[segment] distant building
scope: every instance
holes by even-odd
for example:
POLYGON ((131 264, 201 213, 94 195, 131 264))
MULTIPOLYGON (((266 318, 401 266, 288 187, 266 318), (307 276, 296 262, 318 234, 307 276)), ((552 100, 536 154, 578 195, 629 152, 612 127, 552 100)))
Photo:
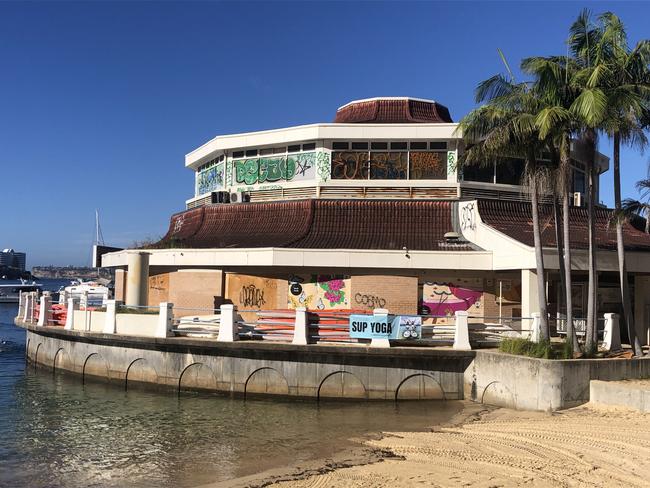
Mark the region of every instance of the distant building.
POLYGON ((5 249, 0 252, 0 266, 10 267, 19 269, 21 271, 25 271, 26 267, 26 253, 22 252, 16 252, 12 249, 5 249))

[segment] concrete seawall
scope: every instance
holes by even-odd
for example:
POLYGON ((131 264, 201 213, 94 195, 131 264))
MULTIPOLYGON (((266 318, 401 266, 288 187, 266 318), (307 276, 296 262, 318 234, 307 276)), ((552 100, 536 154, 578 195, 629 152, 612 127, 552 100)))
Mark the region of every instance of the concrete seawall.
POLYGON ((22 325, 27 331, 27 360, 39 365, 78 374, 83 378, 94 377, 128 386, 137 383, 147 383, 177 390, 203 390, 243 395, 258 394, 319 398, 338 398, 372 400, 418 399, 462 399, 464 395, 464 372, 474 357, 474 351, 458 351, 427 348, 373 349, 364 346, 332 345, 298 346, 251 341, 220 343, 208 340, 181 338, 157 339, 149 337, 120 336, 63 330, 59 328, 22 325))

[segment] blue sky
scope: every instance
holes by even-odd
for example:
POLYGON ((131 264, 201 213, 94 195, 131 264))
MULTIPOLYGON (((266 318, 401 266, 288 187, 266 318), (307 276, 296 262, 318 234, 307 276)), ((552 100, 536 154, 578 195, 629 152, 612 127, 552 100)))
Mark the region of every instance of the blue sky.
MULTIPOLYGON (((352 99, 387 95, 432 98, 448 106, 455 121, 474 107, 473 92, 478 82, 503 70, 496 48, 501 48, 513 66, 524 56, 563 54, 568 27, 582 8, 588 7, 597 13, 611 9, 624 19, 632 43, 648 35, 649 2, 426 2, 362 3, 144 2, 1 2, 0 7, 0 202, 3 214, 0 226, 0 246, 28 252, 28 265, 89 265, 95 208, 99 208, 106 244, 125 246, 136 240, 164 235, 171 213, 181 210, 193 191, 192 172, 184 168, 184 155, 216 135, 332 120, 337 107, 352 99)), ((623 195, 635 197, 634 182, 647 174, 648 157, 627 149, 623 153, 623 195)), ((603 177, 601 200, 612 205, 611 176, 603 177)), ((609 154, 610 144, 602 140, 600 150, 609 154)))

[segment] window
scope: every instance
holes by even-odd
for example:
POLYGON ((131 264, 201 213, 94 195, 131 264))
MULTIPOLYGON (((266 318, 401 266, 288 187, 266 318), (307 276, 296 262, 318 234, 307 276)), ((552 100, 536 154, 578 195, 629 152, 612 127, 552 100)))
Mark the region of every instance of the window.
POLYGON ((246 150, 245 154, 247 158, 248 157, 253 157, 257 156, 258 153, 257 149, 253 149, 251 150, 246 150))
POLYGON ((577 169, 573 169, 573 173, 572 190, 574 192, 578 192, 584 194, 586 193, 586 177, 585 173, 577 169))
POLYGON ((370 152, 370 179, 407 179, 408 153, 404 152, 370 152))
POLYGON ((513 158, 505 158, 496 162, 496 183, 516 185, 521 185, 521 179, 525 171, 525 163, 523 159, 513 158))
POLYGON ((391 150, 404 150, 404 151, 408 149, 408 143, 406 142, 391 142, 390 146, 391 148, 391 150))
POLYGON ((316 146, 316 144, 314 143, 306 143, 308 144, 303 144, 302 149, 304 151, 311 151, 315 150, 316 146))
POLYGON ((371 149, 374 150, 387 150, 388 148, 388 143, 386 142, 372 142, 371 145, 371 149))
POLYGON ((467 165, 463 167, 463 181, 469 181, 494 183, 494 164, 492 163, 487 165, 467 165))
POLYGON ((282 154, 286 152, 286 147, 276 147, 278 148, 273 148, 273 154, 282 154))
POLYGON ((348 150, 349 148, 349 143, 347 142, 342 142, 336 141, 332 143, 332 149, 335 150, 339 151, 344 150, 348 150))
POLYGON ((414 180, 425 179, 447 179, 447 168, 446 153, 442 152, 427 152, 411 151, 409 161, 410 166, 409 173, 409 178, 414 180))
POLYGON ((296 152, 300 152, 301 148, 302 147, 298 144, 299 145, 290 145, 287 150, 289 153, 296 152))
POLYGON ((441 142, 437 141, 431 141, 430 144, 430 149, 433 150, 446 150, 447 148, 447 142, 445 141, 441 142))
POLYGON ((266 155, 270 155, 274 153, 274 148, 265 148, 260 150, 260 155, 262 156, 266 155))
POLYGON ((232 156, 234 158, 240 158, 244 157, 244 151, 233 151, 232 156))
POLYGON ((428 146, 427 142, 411 142, 410 145, 410 149, 413 150, 427 150, 427 146, 428 146))
POLYGON ((349 152, 332 152, 331 168, 331 179, 362 180, 368 179, 368 162, 369 164, 368 152, 349 152))
POLYGON ((352 142, 351 144, 351 148, 354 150, 367 150, 368 148, 368 143, 366 142, 352 142))

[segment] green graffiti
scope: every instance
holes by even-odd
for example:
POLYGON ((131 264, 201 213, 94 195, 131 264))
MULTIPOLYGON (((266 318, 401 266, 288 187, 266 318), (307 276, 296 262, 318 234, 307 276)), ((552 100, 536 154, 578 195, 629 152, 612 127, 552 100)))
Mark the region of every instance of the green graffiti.
POLYGON ((449 152, 447 153, 448 173, 453 173, 456 169, 456 157, 455 152, 449 152))
POLYGON ((225 187, 227 188, 231 186, 232 184, 232 175, 233 167, 232 163, 228 162, 226 163, 225 172, 225 187))
POLYGON ((234 161, 235 173, 235 183, 244 183, 248 185, 252 185, 257 183, 272 182, 283 180, 289 180, 293 179, 297 171, 296 158, 291 158, 281 157, 279 158, 265 158, 242 160, 234 161))
POLYGON ((254 184, 258 181, 259 171, 258 159, 251 159, 247 160, 242 160, 234 161, 235 169, 235 177, 236 183, 245 183, 248 185, 254 184))
POLYGON ((325 152, 318 152, 316 162, 318 178, 322 181, 327 181, 330 177, 330 165, 331 167, 330 159, 330 155, 325 152))

